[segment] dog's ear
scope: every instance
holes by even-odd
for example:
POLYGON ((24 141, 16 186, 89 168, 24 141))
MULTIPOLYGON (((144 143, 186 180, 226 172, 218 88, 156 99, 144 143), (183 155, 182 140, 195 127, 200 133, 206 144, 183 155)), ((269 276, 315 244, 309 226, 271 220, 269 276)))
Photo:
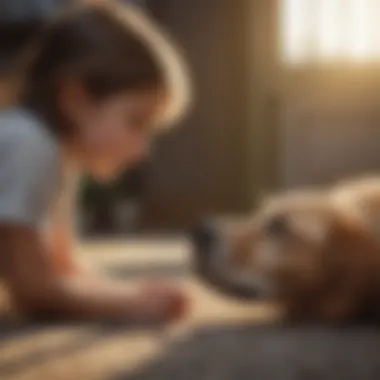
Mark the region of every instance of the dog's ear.
POLYGON ((322 252, 322 257, 324 268, 324 287, 321 291, 319 301, 317 302, 318 312, 321 316, 329 320, 340 320, 354 316, 358 313, 370 294, 375 291, 374 287, 378 286, 379 281, 377 280, 379 268, 380 251, 379 247, 371 235, 358 220, 347 218, 341 218, 335 220, 331 227, 330 233, 322 252))

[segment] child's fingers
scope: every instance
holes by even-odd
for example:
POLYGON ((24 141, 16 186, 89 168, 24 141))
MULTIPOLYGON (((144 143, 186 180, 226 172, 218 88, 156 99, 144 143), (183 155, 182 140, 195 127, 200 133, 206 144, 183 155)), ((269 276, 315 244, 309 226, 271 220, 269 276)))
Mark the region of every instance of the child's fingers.
POLYGON ((187 315, 189 307, 189 302, 187 297, 183 291, 177 287, 172 286, 165 284, 158 285, 148 284, 141 289, 140 295, 140 304, 142 305, 142 309, 152 313, 152 317, 168 322, 172 322, 181 319, 187 315))
POLYGON ((173 320, 179 320, 185 317, 189 314, 190 304, 190 302, 186 294, 182 292, 179 292, 178 294, 174 296, 174 298, 171 313, 173 320))

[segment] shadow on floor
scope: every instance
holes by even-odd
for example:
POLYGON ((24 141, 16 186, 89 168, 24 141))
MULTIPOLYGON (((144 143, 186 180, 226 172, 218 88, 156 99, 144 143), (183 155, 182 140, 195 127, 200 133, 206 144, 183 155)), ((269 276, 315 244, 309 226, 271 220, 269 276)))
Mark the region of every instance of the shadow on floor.
POLYGON ((118 335, 122 331, 132 330, 132 327, 95 323, 72 323, 56 321, 18 321, 0 318, 0 379, 6 376, 15 375, 22 373, 35 365, 44 363, 73 354, 94 345, 101 344, 102 340, 118 335), (51 346, 30 350, 21 357, 17 356, 12 359, 1 360, 1 354, 3 348, 6 352, 7 345, 18 339, 25 341, 32 339, 45 332, 51 332, 63 330, 67 328, 77 328, 78 332, 68 341, 51 346))
MULTIPOLYGON (((124 333, 129 331, 157 329, 157 326, 138 326, 136 325, 95 323, 89 322, 63 322, 59 320, 44 319, 40 318, 35 320, 18 320, 12 317, 0 315, 0 379, 5 376, 14 375, 21 373, 34 365, 43 363, 56 358, 61 358, 68 354, 75 352, 79 352, 91 346, 102 343, 102 340, 116 336, 122 332, 124 333), (1 361, 1 352, 6 350, 7 345, 19 339, 24 340, 32 339, 42 333, 47 332, 51 332, 73 327, 78 329, 79 333, 67 342, 58 345, 53 348, 37 350, 31 350, 24 357, 1 361), (89 334, 80 334, 84 331, 89 334)), ((181 265, 171 264, 164 265, 158 264, 147 265, 134 267, 129 265, 110 268, 109 272, 113 275, 127 280, 139 277, 181 277, 187 273, 185 266, 181 265)))
POLYGON ((206 328, 194 333, 185 341, 173 345, 162 357, 132 373, 121 373, 112 380, 243 380, 380 380, 380 335, 377 328, 344 328, 338 329, 315 327, 274 327, 244 326, 226 327, 220 326, 206 328))

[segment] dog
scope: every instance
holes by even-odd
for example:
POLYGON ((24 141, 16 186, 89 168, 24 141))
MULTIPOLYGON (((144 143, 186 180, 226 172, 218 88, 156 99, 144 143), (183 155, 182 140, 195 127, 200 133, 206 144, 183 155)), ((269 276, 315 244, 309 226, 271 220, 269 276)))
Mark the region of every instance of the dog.
POLYGON ((220 228, 216 226, 200 226, 194 236, 195 247, 194 251, 198 270, 203 278, 207 277, 222 289, 223 280, 226 288, 232 293, 247 295, 253 299, 264 299, 273 302, 278 306, 282 316, 287 319, 334 322, 375 319, 380 321, 380 178, 365 178, 342 182, 328 188, 295 191, 271 197, 263 202, 250 218, 235 228, 220 228))

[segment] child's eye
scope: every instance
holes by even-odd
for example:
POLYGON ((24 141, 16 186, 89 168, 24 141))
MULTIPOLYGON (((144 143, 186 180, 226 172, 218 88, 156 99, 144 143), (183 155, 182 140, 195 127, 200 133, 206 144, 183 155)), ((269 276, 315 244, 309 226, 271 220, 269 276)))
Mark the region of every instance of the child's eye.
POLYGON ((132 131, 137 132, 146 132, 148 129, 148 123, 147 123, 144 121, 134 121, 129 123, 129 127, 132 131))

